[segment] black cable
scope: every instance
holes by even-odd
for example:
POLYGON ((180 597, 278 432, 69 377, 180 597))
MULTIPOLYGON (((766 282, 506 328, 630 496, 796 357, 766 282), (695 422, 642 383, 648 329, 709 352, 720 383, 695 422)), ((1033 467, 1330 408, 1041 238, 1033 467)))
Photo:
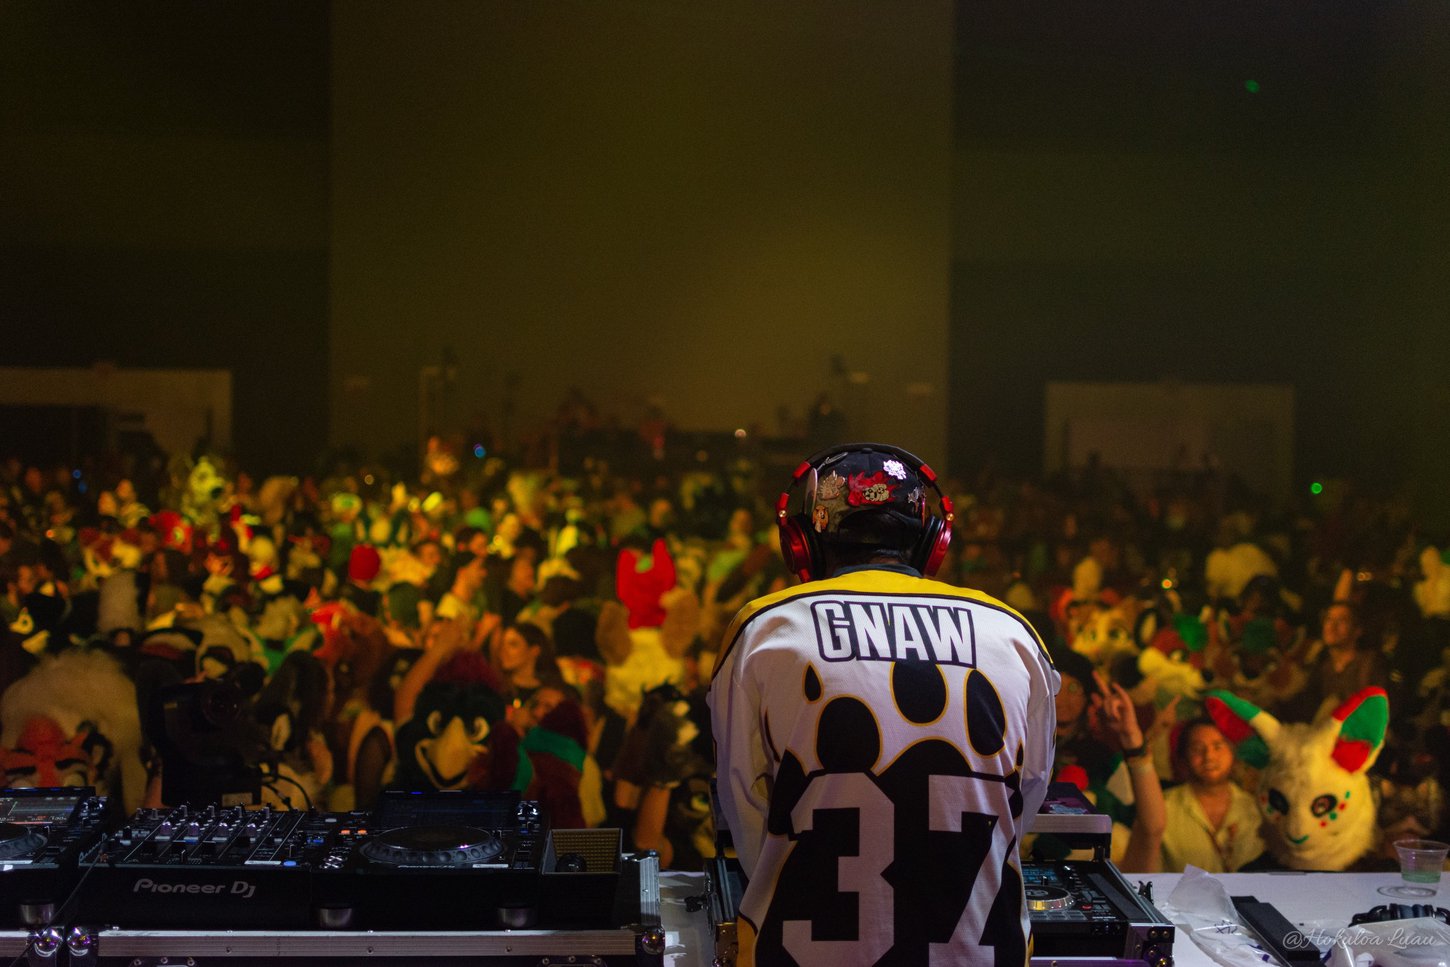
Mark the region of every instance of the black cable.
POLYGON ((294 810, 297 808, 291 799, 287 795, 282 793, 278 787, 274 784, 269 782, 261 782, 261 789, 272 792, 286 810, 294 810))
MULTIPOLYGON (((296 787, 302 793, 307 809, 313 809, 314 805, 306 788, 299 782, 294 779, 279 772, 273 772, 270 777, 274 781, 279 779, 287 782, 296 787)), ((270 788, 290 806, 290 802, 270 783, 263 783, 264 787, 270 788)))

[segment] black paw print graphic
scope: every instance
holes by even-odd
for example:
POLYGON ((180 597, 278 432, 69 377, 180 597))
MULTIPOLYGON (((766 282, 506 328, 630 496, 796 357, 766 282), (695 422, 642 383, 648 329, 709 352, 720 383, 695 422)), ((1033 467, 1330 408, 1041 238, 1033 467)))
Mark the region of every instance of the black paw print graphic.
POLYGON ((932 962, 934 945, 975 948, 985 936, 1000 938, 994 952, 996 963, 1020 965, 1027 959, 1021 928, 1021 876, 1015 864, 1015 822, 1022 814, 1020 739, 1006 774, 980 768, 1001 765, 1006 742, 1006 716, 997 690, 982 670, 945 667, 921 660, 891 665, 892 708, 876 710, 852 695, 828 696, 814 667, 803 674, 802 698, 818 709, 814 754, 820 767, 807 773, 798 754, 786 749, 775 777, 768 820, 769 833, 790 838, 793 846, 779 873, 770 908, 759 929, 755 954, 760 964, 801 963, 916 965, 932 962), (883 727, 902 751, 889 762, 883 760, 883 727), (954 702, 948 676, 952 675, 958 693, 954 702))

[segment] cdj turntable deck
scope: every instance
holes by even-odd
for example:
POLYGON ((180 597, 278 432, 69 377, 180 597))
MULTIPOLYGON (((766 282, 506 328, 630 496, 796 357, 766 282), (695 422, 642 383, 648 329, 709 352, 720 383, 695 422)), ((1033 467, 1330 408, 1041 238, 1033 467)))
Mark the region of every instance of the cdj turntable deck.
POLYGON ((1058 861, 1023 864, 1024 888, 1033 937, 1035 957, 1099 957, 1145 961, 1150 966, 1170 963, 1175 928, 1148 901, 1138 896, 1112 864, 1105 861, 1058 861))
POLYGON ((545 828, 536 803, 520 800, 516 794, 457 794, 444 797, 386 793, 372 814, 353 818, 327 841, 312 876, 313 902, 321 926, 333 929, 487 929, 530 926, 536 923, 540 900, 540 878, 545 828))
POLYGON ((100 839, 105 800, 94 796, 89 787, 62 787, 58 788, 6 789, 0 792, 0 924, 7 926, 36 926, 51 923, 76 884, 80 863, 91 855, 100 839))
POLYGON ((1025 862, 1022 867, 1025 898, 1032 927, 1034 961, 1091 958, 1101 961, 1122 960, 1145 963, 1151 967, 1171 967, 1175 928, 1147 899, 1138 895, 1107 857, 1111 844, 1111 822, 1073 785, 1054 781, 1033 823, 1032 832, 1051 834, 1073 848, 1090 850, 1092 859, 1025 862))

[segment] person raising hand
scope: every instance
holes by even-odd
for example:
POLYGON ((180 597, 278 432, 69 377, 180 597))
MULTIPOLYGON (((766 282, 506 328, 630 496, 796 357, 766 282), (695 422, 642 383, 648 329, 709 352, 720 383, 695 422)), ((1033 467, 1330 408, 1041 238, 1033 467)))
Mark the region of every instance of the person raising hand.
POLYGON ((1146 740, 1138 722, 1134 705, 1127 691, 1120 684, 1107 682, 1098 672, 1094 674, 1098 692, 1092 697, 1092 703, 1102 722, 1119 741, 1125 766, 1128 771, 1135 803, 1135 814, 1125 850, 1120 858, 1115 858, 1120 869, 1132 872, 1155 872, 1161 870, 1163 841, 1167 824, 1164 794, 1146 740))

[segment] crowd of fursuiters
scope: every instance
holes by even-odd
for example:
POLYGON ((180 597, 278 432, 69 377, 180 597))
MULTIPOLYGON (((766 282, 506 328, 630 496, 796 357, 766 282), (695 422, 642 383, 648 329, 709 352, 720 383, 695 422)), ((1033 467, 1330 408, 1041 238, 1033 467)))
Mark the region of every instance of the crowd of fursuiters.
MULTIPOLYGON (((627 848, 657 850, 666 866, 697 869, 716 849, 708 797, 713 753, 704 694, 726 625, 745 602, 795 581, 780 561, 772 503, 790 473, 748 448, 716 462, 582 458, 567 469, 473 454, 435 440, 416 474, 345 462, 313 476, 256 478, 217 453, 177 456, 163 467, 35 467, 13 459, 0 468, 0 612, 0 756, 7 786, 94 785, 119 817, 220 780, 186 755, 195 746, 157 706, 180 685, 229 690, 234 713, 204 724, 263 801, 277 808, 368 809, 384 788, 513 790, 542 803, 555 827, 620 827, 627 848)), ((942 482, 956 505, 955 537, 937 580, 990 593, 1026 617, 1046 641, 1064 682, 1057 698, 1056 778, 1078 784, 1115 821, 1114 858, 1128 870, 1391 869, 1392 840, 1406 836, 1445 838, 1445 733, 1450 724, 1450 546, 1418 525, 1407 503, 1339 487, 1285 508, 1210 469, 1169 472, 1131 487, 1109 469, 1095 466, 1044 480, 1012 480, 987 471, 942 482)), ((1053 857, 1059 845, 1042 836, 1023 847, 1053 857)))

